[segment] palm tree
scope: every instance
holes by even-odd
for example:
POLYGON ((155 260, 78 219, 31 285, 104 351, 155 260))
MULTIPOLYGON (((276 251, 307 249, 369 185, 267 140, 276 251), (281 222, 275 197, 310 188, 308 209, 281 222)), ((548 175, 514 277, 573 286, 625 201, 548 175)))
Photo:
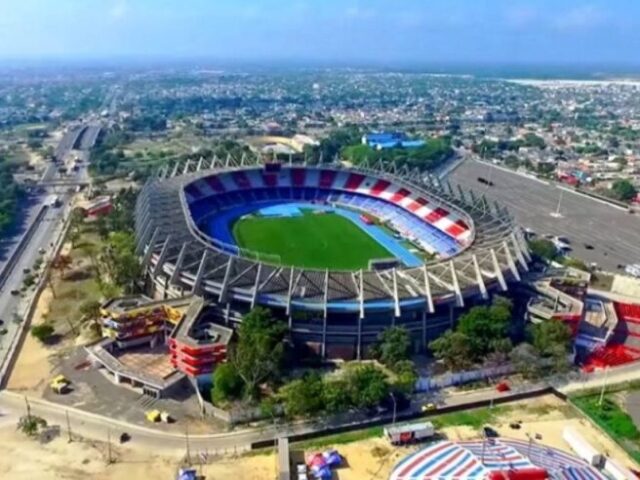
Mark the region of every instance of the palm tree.
POLYGON ((60 279, 63 280, 65 273, 70 267, 72 263, 72 259, 70 255, 58 254, 53 260, 50 267, 60 272, 60 279))
POLYGON ((72 212, 70 217, 69 238, 72 248, 76 248, 76 243, 79 239, 82 233, 81 228, 83 224, 84 220, 84 214, 80 208, 75 208, 72 212))

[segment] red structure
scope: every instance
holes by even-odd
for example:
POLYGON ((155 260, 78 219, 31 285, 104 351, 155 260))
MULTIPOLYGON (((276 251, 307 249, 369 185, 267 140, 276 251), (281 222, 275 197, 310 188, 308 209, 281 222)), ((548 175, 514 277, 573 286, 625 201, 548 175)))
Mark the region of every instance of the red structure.
POLYGON ((227 354, 227 345, 222 343, 218 343, 203 345, 173 338, 169 339, 169 346, 171 354, 171 362, 173 366, 188 375, 192 377, 213 372, 216 364, 225 362, 227 354))
POLYGON ((583 370, 588 371, 592 371, 597 368, 604 368, 608 366, 616 366, 634 362, 640 360, 640 305, 627 303, 615 302, 614 304, 618 319, 618 323, 614 332, 612 341, 607 345, 594 351, 585 362, 583 366, 583 370))
POLYGON ((112 201, 110 197, 99 197, 91 202, 81 207, 80 207, 84 216, 90 219, 109 214, 112 211, 113 207, 112 201))
POLYGON ((203 298, 196 298, 169 339, 169 346, 171 356, 170 360, 173 366, 187 375, 193 377, 211 373, 215 369, 215 365, 225 361, 227 357, 227 347, 231 339, 232 329, 214 323, 204 312, 204 302, 203 298))

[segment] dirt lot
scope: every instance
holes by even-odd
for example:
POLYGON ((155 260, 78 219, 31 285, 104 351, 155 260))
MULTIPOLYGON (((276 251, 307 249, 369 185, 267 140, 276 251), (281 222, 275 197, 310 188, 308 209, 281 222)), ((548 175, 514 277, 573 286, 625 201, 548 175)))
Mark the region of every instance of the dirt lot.
MULTIPOLYGON (((75 338, 69 335, 72 323, 78 329, 77 321, 80 317, 79 308, 82 303, 88 300, 101 298, 96 281, 87 277, 86 271, 90 269, 89 260, 77 250, 72 250, 68 241, 61 250, 60 255, 71 255, 73 260, 70 268, 64 274, 64 279, 61 272, 52 272, 55 297, 50 287, 45 288, 40 296, 31 322, 32 326, 41 324, 46 321, 51 322, 55 329, 56 339, 49 345, 45 345, 27 333, 19 355, 8 382, 8 388, 17 391, 42 394, 54 368, 54 359, 68 352, 81 337, 75 338)), ((95 236, 86 236, 92 241, 95 236)))
MULTIPOLYGON (((44 445, 37 440, 30 439, 15 431, 15 423, 5 423, 0 417, 0 442, 3 450, 0 456, 0 470, 2 477, 14 480, 85 480, 89 477, 93 480, 119 480, 124 478, 139 479, 174 479, 181 462, 179 458, 158 457, 112 447, 112 457, 116 462, 108 464, 108 448, 106 444, 95 442, 76 442, 68 443, 66 438, 59 437, 44 445)), ((231 478, 239 480, 262 480, 275 478, 275 455, 253 455, 243 458, 241 462, 232 458, 217 460, 210 465, 204 465, 201 470, 207 479, 218 479, 231 478)))
MULTIPOLYGON (((573 426, 597 449, 608 454, 629 467, 639 469, 620 447, 605 437, 585 420, 580 418, 564 403, 552 396, 515 404, 503 415, 499 415, 491 424, 502 436, 527 441, 527 434, 542 434, 541 443, 572 453, 569 447, 562 438, 562 430, 569 425, 573 426), (509 429, 509 423, 516 420, 522 420, 523 424, 520 430, 509 429)), ((397 462, 420 447, 407 447, 399 448, 390 446, 388 442, 381 437, 347 444, 333 446, 346 458, 347 466, 337 470, 335 477, 341 480, 386 480, 397 462)), ((443 436, 452 440, 461 440, 478 438, 479 434, 477 429, 466 426, 452 426, 438 430, 443 436)), ((310 450, 306 453, 325 450, 330 447, 310 450)))
MULTIPOLYGON (((63 436, 43 445, 15 431, 15 420, 0 417, 0 442, 3 446, 3 453, 0 457, 0 472, 15 480, 36 478, 41 479, 82 479, 113 480, 122 478, 151 479, 172 478, 180 464, 180 458, 153 456, 113 447, 114 464, 107 465, 107 447, 104 443, 92 442, 74 442, 69 444, 63 436)), ((619 447, 604 437, 586 421, 577 417, 573 411, 554 397, 550 397, 514 404, 503 414, 496 416, 490 424, 504 436, 526 440, 526 434, 542 434, 542 443, 571 452, 562 439, 562 429, 569 424, 575 426, 594 447, 610 455, 630 467, 637 468, 619 447), (523 428, 517 431, 509 428, 508 424, 515 420, 523 420, 523 428)), ((335 472, 334 479, 345 480, 386 480, 397 462, 419 447, 396 448, 391 446, 381 437, 346 444, 334 445, 346 460, 346 465, 335 472)), ((217 459, 202 467, 202 473, 209 479, 266 480, 275 478, 276 458, 271 452, 235 458, 217 459)), ((439 431, 449 439, 470 439, 478 436, 477 430, 468 426, 450 426, 439 431)), ((329 449, 329 445, 321 448, 308 449, 305 453, 329 449)))

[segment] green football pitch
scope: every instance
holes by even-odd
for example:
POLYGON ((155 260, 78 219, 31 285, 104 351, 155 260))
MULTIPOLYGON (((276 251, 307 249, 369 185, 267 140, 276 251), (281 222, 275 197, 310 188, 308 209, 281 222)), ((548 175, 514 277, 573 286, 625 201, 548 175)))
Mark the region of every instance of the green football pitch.
POLYGON ((242 248, 266 254, 279 256, 282 264, 309 268, 341 270, 367 268, 370 259, 391 258, 392 254, 347 218, 334 213, 318 214, 303 210, 303 215, 291 217, 267 217, 253 216, 242 218, 236 221, 232 229, 237 244, 242 248))

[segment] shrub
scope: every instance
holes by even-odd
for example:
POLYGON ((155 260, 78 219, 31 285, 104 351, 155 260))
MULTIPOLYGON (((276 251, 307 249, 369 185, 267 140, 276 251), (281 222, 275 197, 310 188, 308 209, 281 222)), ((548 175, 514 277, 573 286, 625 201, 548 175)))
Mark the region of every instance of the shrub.
POLYGON ((211 399, 214 404, 219 404, 239 398, 241 396, 242 392, 243 383, 235 368, 231 364, 224 363, 217 366, 213 375, 213 387, 211 393, 211 399))
POLYGON ((45 343, 50 340, 54 332, 54 327, 49 324, 44 324, 40 325, 36 325, 31 328, 31 335, 43 343, 45 343))

